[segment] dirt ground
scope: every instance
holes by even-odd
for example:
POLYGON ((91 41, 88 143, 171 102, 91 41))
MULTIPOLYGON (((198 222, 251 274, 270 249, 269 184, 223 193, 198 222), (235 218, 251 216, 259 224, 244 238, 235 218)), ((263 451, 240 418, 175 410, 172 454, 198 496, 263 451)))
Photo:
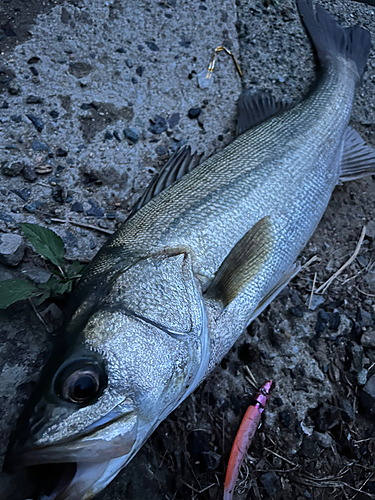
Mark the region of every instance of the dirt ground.
MULTIPOLYGON (((91 260, 106 238, 105 232, 115 229, 126 217, 134 201, 175 148, 186 142, 207 153, 220 149, 233 138, 236 100, 242 87, 269 91, 278 99, 299 101, 315 77, 313 53, 292 1, 254 1, 128 2, 42 1, 9 0, 0 6, 0 233, 19 233, 18 222, 35 222, 50 227, 63 237, 69 259, 91 260), (213 48, 223 44, 238 54, 244 76, 241 82, 229 58, 219 57, 211 89, 198 89, 195 75, 207 66, 213 48), (3 170, 20 161, 34 169, 46 164, 52 170, 30 181, 24 171, 8 176, 3 170), (136 144, 124 138, 122 130, 130 125, 140 133, 136 144), (30 113, 45 124, 39 132, 26 115, 30 113), (188 109, 201 107, 200 119, 189 119, 188 109), (160 133, 149 132, 155 121, 163 126, 160 133), (178 124, 172 127, 172 115, 179 113, 178 124), (85 223, 87 228, 75 227, 70 221, 85 223), (43 98, 40 103, 26 98, 30 95, 43 98), (160 114, 168 124, 155 120, 160 114), (80 204, 83 210, 74 210, 74 203, 80 204)), ((311 499, 366 500, 375 496, 375 177, 338 185, 316 232, 301 255, 302 270, 290 284, 249 327, 221 363, 197 390, 161 424, 130 464, 97 498, 101 500, 201 500, 221 498, 227 461, 238 426, 256 391, 249 381, 248 367, 259 385, 271 377, 275 382, 273 394, 242 470, 235 499, 311 499), (357 256, 322 293, 313 295, 354 253, 364 225, 367 231, 357 256)), ((0 453, 3 458, 10 433, 48 355, 49 336, 27 303, 19 303, 0 313, 0 453)), ((373 49, 354 105, 351 125, 375 148, 375 54, 373 49)), ((371 31, 375 41, 375 8, 349 0, 320 2, 344 25, 360 24, 371 31)), ((15 267, 0 265, 0 280, 23 276, 42 281, 49 268, 28 246, 22 262, 15 267)), ((12 476, 1 474, 0 487, 7 499, 23 500, 26 494, 12 476)), ((49 303, 39 306, 39 312, 45 315, 49 303)), ((64 301, 56 304, 63 311, 64 301)))

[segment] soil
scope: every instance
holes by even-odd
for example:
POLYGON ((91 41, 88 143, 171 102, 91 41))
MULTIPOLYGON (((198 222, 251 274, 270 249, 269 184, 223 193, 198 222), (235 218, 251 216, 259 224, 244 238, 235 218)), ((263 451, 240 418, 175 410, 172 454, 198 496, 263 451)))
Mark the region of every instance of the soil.
MULTIPOLYGON (((154 174, 178 146, 186 142, 208 154, 225 146, 233 137, 236 99, 242 87, 270 91, 276 98, 296 102, 306 93, 315 77, 313 53, 292 1, 225 1, 145 2, 95 2, 77 1, 29 2, 10 0, 0 7, 0 46, 2 53, 0 91, 0 233, 19 233, 18 223, 28 221, 48 226, 64 238, 68 259, 90 260, 107 237, 104 231, 113 231, 124 219, 154 174), (213 49, 223 43, 238 56, 244 75, 241 83, 230 60, 220 53, 214 74, 214 84, 208 89, 198 89, 195 76, 207 66, 213 49), (32 169, 47 165, 52 169, 32 182, 23 174, 4 175, 4 169, 22 161, 32 169), (140 133, 137 142, 125 139, 123 129, 133 127, 140 133), (31 114, 44 123, 41 131, 25 116, 31 114), (199 119, 189 119, 188 110, 201 107, 199 119), (42 98, 42 102, 26 102, 30 95, 42 98), (74 226, 71 221, 86 224, 85 229, 74 226), (159 133, 150 132, 150 127, 160 125, 159 133), (39 151, 35 140, 48 147, 39 151), (76 202, 82 210, 73 209, 76 202)), ((248 328, 223 360, 193 394, 162 423, 133 460, 97 498, 101 500, 126 499, 139 500, 221 499, 226 466, 238 426, 258 387, 271 378, 276 383, 260 427, 252 443, 239 478, 235 499, 375 499, 375 177, 338 185, 317 230, 299 258, 304 267, 294 280, 248 328), (312 294, 354 254, 363 226, 368 229, 357 256, 321 294, 312 294), (248 368, 255 379, 251 385, 248 368)), ((51 338, 26 301, 0 313, 0 453, 3 458, 11 431, 47 357, 51 338)), ((375 56, 373 48, 354 104, 351 125, 375 148, 375 56)), ((321 2, 343 25, 364 25, 375 37, 374 8, 354 1, 321 2)), ((48 266, 28 245, 23 259, 16 267, 0 266, 0 279, 26 276, 33 281, 48 279, 48 266)), ((0 489, 7 499, 25 499, 23 478, 1 474, 0 489)), ((65 303, 39 305, 39 311, 53 327, 65 303)))

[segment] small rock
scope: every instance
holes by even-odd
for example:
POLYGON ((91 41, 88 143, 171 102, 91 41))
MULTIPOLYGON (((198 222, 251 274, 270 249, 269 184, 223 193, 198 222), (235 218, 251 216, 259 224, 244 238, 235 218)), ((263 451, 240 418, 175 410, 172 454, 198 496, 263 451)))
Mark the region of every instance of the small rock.
POLYGON ((198 108, 190 108, 188 112, 188 117, 191 119, 199 118, 198 117, 202 111, 201 108, 197 107, 198 108))
POLYGON ((300 304, 301 305, 294 306, 289 308, 289 312, 294 316, 299 317, 303 317, 304 313, 304 307, 300 304))
POLYGON ((127 139, 134 144, 138 142, 139 138, 139 133, 136 128, 132 127, 129 127, 124 129, 124 134, 126 139, 127 139))
POLYGON ((206 470, 211 471, 216 470, 220 464, 221 459, 221 455, 220 455, 214 451, 210 450, 211 451, 205 451, 201 453, 201 461, 202 461, 204 465, 206 470))
POLYGON ((361 386, 365 385, 367 381, 368 371, 367 369, 363 369, 363 370, 357 373, 357 384, 361 386))
POLYGON ((104 208, 100 207, 94 200, 90 199, 88 201, 91 207, 86 213, 89 216, 93 216, 99 218, 103 217, 105 211, 104 208))
POLYGON ((30 95, 26 97, 26 104, 41 104, 43 103, 43 99, 41 97, 32 95, 30 95))
POLYGON ((69 73, 76 77, 77 79, 82 78, 88 76, 91 71, 92 71, 92 67, 89 63, 83 62, 77 61, 79 62, 73 62, 69 64, 69 70, 68 68, 69 73))
POLYGON ((58 186, 53 186, 51 192, 52 198, 58 203, 63 204, 65 200, 64 194, 64 190, 61 186, 57 185, 58 186))
POLYGON ((148 128, 150 132, 156 135, 160 134, 166 131, 168 127, 168 125, 167 120, 163 117, 159 115, 156 115, 153 119, 149 119, 152 125, 148 128))
POLYGON ((126 49, 123 47, 119 47, 121 48, 117 48, 116 51, 118 53, 122 54, 126 53, 126 49))
POLYGON ((156 153, 160 156, 161 156, 165 155, 168 151, 168 145, 164 144, 161 144, 155 148, 156 153))
POLYGON ((136 68, 136 74, 140 77, 142 77, 144 69, 144 67, 142 66, 140 66, 136 68))
POLYGON ((59 112, 57 110, 53 110, 49 112, 50 115, 53 119, 57 119, 59 115, 59 112))
POLYGON ((43 130, 44 126, 44 124, 41 119, 32 114, 26 114, 26 116, 31 122, 34 126, 38 132, 41 132, 43 130))
POLYGON ((113 134, 109 131, 107 131, 105 132, 104 141, 111 140, 113 139, 113 134))
POLYGON ((33 213, 43 205, 46 203, 38 200, 24 206, 23 208, 29 213, 33 213))
POLYGON ((33 76, 32 80, 33 82, 38 81, 40 80, 37 78, 34 79, 34 77, 38 77, 39 73, 37 69, 35 67, 31 66, 29 69, 33 76))
POLYGON ((149 48, 150 50, 155 51, 155 52, 160 50, 159 48, 154 42, 146 41, 145 43, 149 48))
POLYGON ((324 296, 320 295, 313 294, 313 295, 310 302, 310 297, 308 297, 308 298, 305 305, 311 310, 315 310, 321 305, 325 302, 324 296))
POLYGON ((363 334, 360 341, 362 346, 365 347, 370 347, 375 348, 375 330, 369 330, 364 333, 363 334))
POLYGON ((339 406, 341 409, 341 413, 343 417, 343 420, 350 421, 356 420, 355 419, 355 412, 353 408, 353 406, 349 400, 344 398, 340 398, 339 401, 339 406))
POLYGON ((121 138, 119 132, 116 130, 114 130, 113 135, 118 142, 121 142, 121 138))
POLYGON ((133 67, 133 63, 131 59, 127 59, 126 58, 125 63, 129 69, 133 67))
POLYGON ((17 123, 21 123, 22 121, 22 115, 11 115, 10 117, 13 122, 17 123))
POLYGON ((324 332, 328 324, 330 317, 329 313, 321 309, 318 313, 317 320, 315 326, 315 331, 318 335, 324 332))
POLYGON ((303 438, 303 441, 300 449, 300 453, 307 458, 311 460, 316 460, 319 456, 321 452, 321 451, 315 437, 314 433, 312 436, 306 436, 306 434, 303 438))
POLYGON ((9 83, 8 90, 9 94, 12 95, 19 95, 21 91, 21 87, 18 85, 16 81, 12 81, 9 83))
POLYGON ((180 118, 180 114, 178 113, 173 113, 168 120, 168 124, 170 129, 172 129, 176 126, 178 125, 180 118))
POLYGON ((68 153, 66 150, 60 147, 58 147, 55 152, 55 155, 58 157, 66 157, 68 153))
POLYGON ((27 164, 25 164, 22 170, 22 174, 25 180, 29 181, 30 182, 35 182, 37 178, 37 176, 35 172, 35 168, 27 164))
POLYGON ((78 202, 74 202, 71 207, 71 210, 78 213, 82 213, 84 210, 82 203, 78 202))
POLYGON ((356 315, 356 320, 360 327, 366 327, 372 325, 372 318, 371 314, 360 307, 358 307, 356 315))
POLYGON ((17 266, 23 258, 25 248, 25 244, 23 238, 17 234, 13 234, 8 233, 0 235, 0 263, 10 266, 17 266))
POLYGON ((45 309, 39 313, 51 331, 53 331, 57 329, 61 326, 63 318, 63 316, 62 311, 58 308, 56 304, 52 303, 45 309))
POLYGON ((370 414, 375 415, 375 375, 372 375, 365 385, 361 391, 360 396, 361 404, 363 409, 365 413, 369 413, 370 414))
POLYGON ((261 475, 261 481, 266 491, 269 496, 274 496, 277 492, 281 491, 281 484, 279 479, 275 472, 271 471, 272 472, 267 472, 261 475))
POLYGON ((42 284, 47 282, 51 275, 47 270, 41 268, 29 263, 22 263, 21 272, 23 277, 27 278, 35 284, 42 284))
POLYGON ((52 172, 52 166, 48 164, 41 164, 35 167, 35 171, 36 173, 41 175, 48 174, 52 172))
POLYGON ((315 440, 321 447, 326 449, 331 447, 333 440, 331 436, 327 433, 320 433, 316 431, 314 431, 313 435, 315 440))
POLYGON ((24 201, 27 202, 30 197, 31 193, 30 189, 24 188, 25 189, 17 190, 11 190, 11 192, 12 192, 18 196, 24 201))
POLYGON ((5 164, 2 168, 2 172, 4 176, 11 177, 16 177, 20 175, 25 165, 24 163, 20 162, 14 162, 9 164, 5 163, 5 164))
POLYGON ((372 220, 368 222, 366 228, 366 236, 373 239, 375 238, 375 220, 372 220))
POLYGON ((49 146, 46 144, 38 140, 34 139, 31 144, 31 148, 35 151, 49 151, 49 146))
POLYGON ((37 56, 32 56, 27 62, 27 64, 31 65, 34 64, 38 63, 40 60, 41 59, 37 56))
POLYGON ((358 372, 362 371, 363 367, 364 357, 363 347, 354 342, 351 342, 348 347, 349 348, 349 352, 352 362, 351 361, 350 371, 358 372))

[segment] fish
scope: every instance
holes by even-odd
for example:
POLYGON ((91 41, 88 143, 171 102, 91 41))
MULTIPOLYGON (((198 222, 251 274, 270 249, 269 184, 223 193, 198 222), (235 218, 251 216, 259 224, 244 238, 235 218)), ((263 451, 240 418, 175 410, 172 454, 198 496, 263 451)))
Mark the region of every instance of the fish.
POLYGON ((35 486, 29 497, 40 500, 88 500, 104 489, 131 460, 157 426, 183 401, 187 398, 222 359, 250 322, 256 318, 299 270, 297 259, 323 215, 335 186, 340 182, 375 174, 375 153, 348 124, 356 88, 360 84, 370 49, 370 33, 358 26, 344 28, 318 4, 314 7, 311 0, 297 0, 297 6, 306 30, 316 50, 321 68, 320 75, 314 87, 306 97, 294 106, 276 102, 271 96, 244 91, 239 100, 237 138, 221 151, 205 159, 186 146, 173 155, 153 181, 124 224, 109 238, 88 267, 71 296, 61 329, 55 337, 53 351, 29 400, 21 414, 9 443, 4 467, 8 472, 24 468, 35 474, 35 486), (35 470, 43 478, 38 483, 35 470))

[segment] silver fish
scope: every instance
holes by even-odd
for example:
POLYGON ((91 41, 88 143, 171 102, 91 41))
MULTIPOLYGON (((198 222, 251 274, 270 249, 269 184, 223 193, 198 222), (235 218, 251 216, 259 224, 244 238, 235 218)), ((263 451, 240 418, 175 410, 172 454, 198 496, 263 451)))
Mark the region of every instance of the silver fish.
POLYGON ((129 218, 100 251, 81 280, 70 302, 62 332, 58 335, 54 351, 29 402, 21 416, 7 453, 6 468, 12 469, 40 464, 55 464, 57 479, 49 483, 46 472, 43 487, 32 497, 47 500, 87 500, 102 490, 132 458, 159 423, 190 394, 228 351, 248 324, 264 309, 297 271, 296 259, 314 231, 339 180, 350 180, 375 173, 375 153, 348 125, 355 91, 364 70, 370 46, 370 34, 360 27, 342 28, 319 4, 314 12, 311 0, 297 0, 297 6, 320 59, 322 74, 315 88, 305 100, 290 109, 276 103, 269 97, 244 93, 239 102, 238 138, 222 151, 203 162, 186 147, 172 158, 144 195, 129 218))

